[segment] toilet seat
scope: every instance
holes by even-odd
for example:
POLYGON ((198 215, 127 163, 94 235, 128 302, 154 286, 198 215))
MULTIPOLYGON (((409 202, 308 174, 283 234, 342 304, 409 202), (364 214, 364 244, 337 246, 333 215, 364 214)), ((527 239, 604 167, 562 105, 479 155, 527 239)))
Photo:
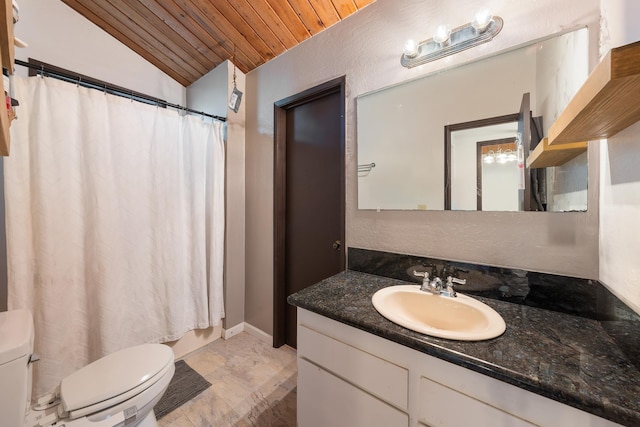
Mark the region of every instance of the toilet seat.
POLYGON ((102 358, 84 367, 62 380, 60 390, 61 409, 72 419, 94 414, 127 401, 149 388, 166 376, 172 377, 174 369, 174 358, 172 350, 168 346, 157 344, 144 344, 116 352, 102 358))
POLYGON ((167 373, 157 381, 138 395, 113 406, 104 408, 102 411, 87 416, 79 417, 75 413, 63 421, 64 427, 120 427, 142 422, 142 425, 149 426, 151 425, 156 426, 153 408, 160 399, 167 387, 174 373, 175 366, 173 363, 169 365, 167 373), (153 423, 148 423, 150 418, 153 423))
POLYGON ((59 389, 55 394, 57 404, 49 405, 53 413, 46 409, 31 411, 32 420, 27 426, 52 425, 70 427, 106 427, 132 425, 156 426, 153 408, 167 389, 175 371, 173 351, 167 345, 157 344, 144 344, 115 352, 88 365, 62 380, 59 389))

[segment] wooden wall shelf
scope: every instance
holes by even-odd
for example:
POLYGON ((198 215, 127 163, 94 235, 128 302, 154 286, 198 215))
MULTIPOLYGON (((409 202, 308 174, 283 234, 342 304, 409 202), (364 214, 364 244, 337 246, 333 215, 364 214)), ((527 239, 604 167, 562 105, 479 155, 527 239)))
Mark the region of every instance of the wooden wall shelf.
POLYGON ((544 138, 529 155, 526 162, 528 168, 543 168, 562 165, 587 150, 587 142, 583 142, 560 144, 550 146, 548 142, 548 138, 544 138))
POLYGON ((8 69, 10 74, 13 74, 15 49, 14 46, 13 15, 13 8, 11 0, 0 0, 0 44, 2 47, 0 57, 2 61, 2 67, 8 69))
MULTIPOLYGON (((14 66, 14 53, 13 8, 11 0, 0 0, 0 63, 1 67, 7 69, 9 74, 13 74, 14 66)), ((2 97, 2 108, 0 111, 0 156, 8 156, 10 144, 9 128, 10 124, 9 116, 5 107, 4 85, 3 82, 0 86, 2 97)))
POLYGON ((627 45, 612 49, 595 68, 562 113, 549 129, 549 146, 578 142, 594 140, 611 137, 620 131, 640 120, 640 41, 627 45))

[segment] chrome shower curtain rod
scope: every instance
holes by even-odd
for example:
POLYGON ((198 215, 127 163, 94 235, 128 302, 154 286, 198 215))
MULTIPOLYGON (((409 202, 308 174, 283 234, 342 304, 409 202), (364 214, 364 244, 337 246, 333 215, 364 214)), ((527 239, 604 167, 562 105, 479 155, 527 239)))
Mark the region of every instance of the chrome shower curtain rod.
POLYGON ((169 107, 175 109, 225 122, 227 118, 191 109, 177 104, 173 104, 166 101, 108 83, 89 77, 34 60, 30 59, 30 62, 15 59, 15 64, 31 69, 30 76, 38 75, 38 74, 77 84, 89 88, 103 91, 110 94, 123 97, 140 102, 165 108, 169 107))

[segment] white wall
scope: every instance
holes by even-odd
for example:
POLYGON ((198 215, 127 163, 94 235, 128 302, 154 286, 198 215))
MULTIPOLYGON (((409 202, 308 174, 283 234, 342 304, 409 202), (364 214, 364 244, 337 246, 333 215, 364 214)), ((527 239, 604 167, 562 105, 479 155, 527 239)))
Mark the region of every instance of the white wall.
MULTIPOLYGON (((600 143, 601 152, 600 213, 600 280, 637 312, 640 313, 640 264, 637 257, 640 252, 640 169, 640 123, 636 123, 608 140, 600 143)), ((602 0, 603 24, 600 50, 603 55, 614 47, 640 40, 640 2, 636 0, 602 0)))
MULTIPOLYGON (((361 11, 251 72, 247 76, 247 96, 252 100, 247 107, 247 232, 246 318, 249 322, 269 333, 272 329, 273 253, 273 103, 338 76, 346 75, 347 87, 346 146, 347 206, 347 246, 367 248, 594 278, 598 278, 598 221, 597 208, 585 213, 546 213, 448 212, 381 212, 357 210, 357 189, 355 119, 355 96, 452 65, 523 44, 563 30, 588 25, 597 31, 599 23, 599 0, 541 0, 534 2, 526 0, 489 0, 481 3, 505 19, 504 29, 492 42, 439 61, 409 70, 400 66, 399 59, 404 40, 411 37, 421 39, 430 37, 436 25, 445 20, 454 26, 468 22, 479 3, 471 0, 448 1, 394 0, 379 0, 361 11)), ((589 200, 597 205, 598 150, 590 150, 589 200)), ((591 41, 596 51, 597 34, 591 41)))
POLYGON ((589 60, 588 53, 583 50, 582 46, 589 43, 588 31, 581 30, 570 33, 553 42, 547 41, 542 43, 536 54, 536 98, 531 100, 534 116, 542 115, 544 119, 543 126, 544 134, 547 135, 550 127, 584 82, 589 74, 589 60))
MULTIPOLYGON (((153 65, 59 0, 19 0, 20 20, 15 27, 15 35, 30 45, 23 49, 16 48, 16 58, 25 61, 30 57, 34 59, 105 81, 177 104, 183 105, 185 100, 185 88, 153 65)), ((28 72, 24 67, 16 66, 16 72, 24 75, 28 72)))
POLYGON ((228 79, 229 81, 229 62, 225 61, 192 84, 186 88, 186 101, 189 108, 226 118, 228 110, 227 101, 229 90, 228 79))
POLYGON ((505 163, 495 162, 491 164, 483 164, 482 169, 482 204, 483 210, 512 211, 517 211, 519 208, 518 191, 519 176, 521 169, 517 168, 517 161, 512 161, 505 163))
MULTIPOLYGON (((543 48, 538 50, 536 66, 537 91, 538 97, 534 104, 534 116, 539 115, 543 116, 543 123, 544 135, 548 135, 548 130, 586 79, 589 73, 589 59, 588 54, 578 47, 588 42, 588 35, 586 31, 578 31, 563 37, 560 43, 543 43, 543 48), (550 63, 555 66, 549 68, 550 63)), ((580 211, 588 208, 587 191, 586 187, 588 174, 587 157, 586 153, 561 166, 547 169, 546 174, 547 178, 548 210, 553 211, 580 211)))

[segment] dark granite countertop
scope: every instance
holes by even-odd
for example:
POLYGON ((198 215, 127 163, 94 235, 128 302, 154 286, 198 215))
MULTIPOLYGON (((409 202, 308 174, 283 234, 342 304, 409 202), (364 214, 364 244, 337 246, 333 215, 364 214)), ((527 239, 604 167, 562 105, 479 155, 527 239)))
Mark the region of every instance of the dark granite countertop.
POLYGON ((618 323, 610 331, 602 321, 478 296, 474 297, 495 309, 505 320, 507 328, 503 335, 491 340, 475 342, 454 341, 427 336, 404 328, 391 322, 377 312, 371 302, 372 295, 379 289, 393 285, 408 284, 400 280, 347 270, 288 297, 289 303, 425 353, 467 368, 618 423, 630 426, 640 426, 640 372, 629 359, 610 335, 612 331, 618 334, 637 334, 637 331, 624 331, 618 323))

